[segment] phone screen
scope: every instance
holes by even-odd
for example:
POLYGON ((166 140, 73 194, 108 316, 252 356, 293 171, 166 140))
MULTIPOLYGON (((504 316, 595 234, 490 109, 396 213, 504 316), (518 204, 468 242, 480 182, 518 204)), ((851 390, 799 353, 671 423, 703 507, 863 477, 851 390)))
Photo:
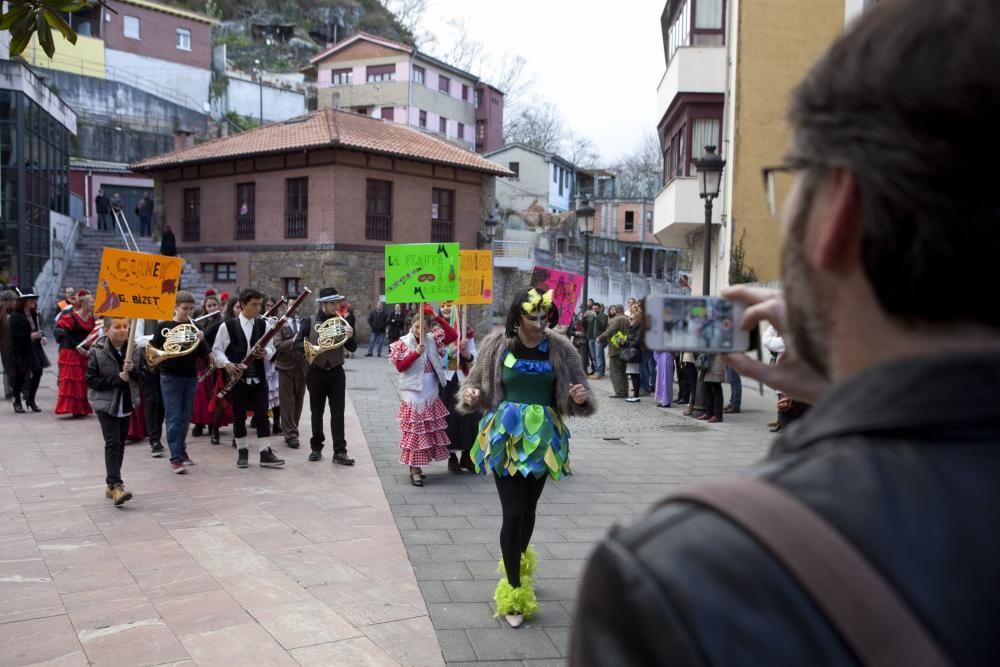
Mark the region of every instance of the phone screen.
POLYGON ((664 295, 647 297, 647 346, 652 349, 702 351, 730 351, 745 350, 749 347, 748 332, 738 330, 737 324, 740 314, 732 301, 718 297, 678 297, 664 295))

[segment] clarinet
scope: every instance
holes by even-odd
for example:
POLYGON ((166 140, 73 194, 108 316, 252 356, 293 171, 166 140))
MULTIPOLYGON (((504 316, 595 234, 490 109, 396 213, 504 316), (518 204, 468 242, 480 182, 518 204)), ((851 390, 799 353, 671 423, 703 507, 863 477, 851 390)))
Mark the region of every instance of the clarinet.
MULTIPOLYGON (((216 370, 212 357, 210 355, 208 367, 198 376, 197 380, 198 384, 202 382, 216 370)), ((263 318, 271 317, 277 310, 281 306, 287 303, 287 297, 283 296, 263 315, 263 318)), ((215 311, 215 312, 205 315, 192 321, 197 322, 217 314, 221 314, 221 311, 215 311)))
POLYGON ((245 358, 236 365, 236 371, 232 373, 227 383, 217 394, 217 398, 222 399, 235 385, 241 377, 248 364, 253 363, 257 352, 263 349, 284 325, 290 316, 296 312, 306 297, 312 292, 304 286, 302 293, 291 303, 286 311, 261 337, 248 352, 245 358))

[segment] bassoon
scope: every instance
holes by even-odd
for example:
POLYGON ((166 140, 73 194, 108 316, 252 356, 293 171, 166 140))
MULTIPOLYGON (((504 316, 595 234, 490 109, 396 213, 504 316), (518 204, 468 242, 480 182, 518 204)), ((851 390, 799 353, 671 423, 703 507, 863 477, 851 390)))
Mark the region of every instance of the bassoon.
POLYGON ((217 394, 217 398, 222 399, 235 385, 239 381, 248 365, 254 362, 258 352, 265 348, 268 343, 281 329, 287 321, 289 317, 297 311, 305 299, 312 291, 304 287, 302 293, 291 303, 286 311, 261 337, 251 348, 243 360, 236 365, 236 370, 232 373, 226 384, 217 394))
MULTIPOLYGON (((275 315, 279 307, 287 303, 287 297, 283 296, 262 316, 265 320, 275 315)), ((210 355, 208 366, 197 378, 198 383, 202 382, 216 370, 213 359, 210 355)), ((193 322, 198 322, 209 317, 222 314, 222 310, 218 310, 211 313, 207 314, 193 320, 193 322)))

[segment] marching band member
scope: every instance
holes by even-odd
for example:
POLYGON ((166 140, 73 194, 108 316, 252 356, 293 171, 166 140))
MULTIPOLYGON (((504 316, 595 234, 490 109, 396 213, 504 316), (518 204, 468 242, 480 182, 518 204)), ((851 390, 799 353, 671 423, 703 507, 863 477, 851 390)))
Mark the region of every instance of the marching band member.
POLYGON ((436 315, 431 306, 425 304, 423 312, 416 315, 413 319, 409 333, 391 345, 389 357, 400 373, 399 382, 401 402, 397 417, 402 435, 400 442, 400 463, 409 466, 411 482, 414 486, 424 486, 422 466, 448 458, 447 411, 438 394, 445 381, 442 357, 438 350, 439 346, 446 346, 457 338, 455 331, 443 317, 436 315), (435 320, 440 328, 440 334, 430 330, 435 320), (421 325, 424 332, 422 341, 420 334, 421 325))
MULTIPOLYGON (((320 461, 325 439, 323 425, 325 406, 329 403, 331 431, 333 443, 333 462, 343 465, 354 465, 354 459, 348 456, 344 427, 344 417, 346 386, 346 378, 343 366, 346 353, 355 351, 357 346, 354 336, 354 327, 349 325, 347 329, 348 340, 343 346, 323 352, 317 356, 309 366, 306 377, 306 384, 309 393, 312 435, 310 441, 311 450, 308 461, 320 461)), ((338 316, 338 303, 345 299, 332 287, 323 287, 317 299, 319 309, 314 319, 317 327, 329 318, 338 316)), ((304 348, 304 341, 308 340, 313 345, 318 345, 319 335, 310 318, 305 318, 295 342, 297 348, 304 348)))
MULTIPOLYGON (((259 452, 259 466, 264 467, 281 467, 286 462, 275 455, 268 444, 270 433, 270 423, 267 417, 268 388, 263 360, 274 353, 273 341, 269 341, 265 347, 257 351, 254 359, 243 371, 239 380, 229 393, 233 411, 234 422, 233 427, 238 452, 237 467, 243 469, 248 467, 248 448, 246 422, 247 411, 253 411, 259 452)), ((238 371, 237 365, 242 363, 250 351, 263 336, 268 324, 259 316, 264 294, 253 288, 246 288, 238 295, 241 311, 238 317, 226 321, 219 328, 213 346, 213 355, 217 367, 224 368, 230 376, 238 371)))
MULTIPOLYGON (((461 415, 456 410, 458 387, 467 375, 474 359, 476 349, 473 329, 466 327, 465 336, 451 343, 443 344, 444 333, 440 326, 435 326, 433 331, 443 363, 445 382, 440 391, 440 398, 448 410, 447 431, 449 442, 448 470, 453 473, 461 473, 463 469, 475 472, 475 467, 469 455, 469 451, 478 431, 477 420, 474 415, 461 415)), ((439 315, 457 328, 457 309, 451 301, 442 303, 439 315)))
MULTIPOLYGON (((209 407, 212 399, 215 383, 207 380, 215 375, 211 372, 208 379, 198 384, 195 394, 192 416, 193 427, 191 435, 195 437, 202 436, 207 425, 211 434, 212 415, 209 407)), ((207 289, 203 300, 199 315, 195 317, 195 324, 206 334, 206 345, 211 346, 213 341, 207 337, 208 329, 221 318, 219 299, 215 295, 214 290, 207 289)), ((198 377, 207 372, 211 363, 211 357, 198 358, 197 367, 198 377)))
POLYGON ((38 296, 31 287, 23 289, 15 287, 17 302, 14 311, 8 317, 7 327, 11 342, 10 358, 13 368, 13 378, 11 384, 14 411, 18 413, 26 412, 21 402, 22 394, 25 400, 24 404, 33 412, 42 412, 34 401, 43 370, 50 365, 42 347, 46 340, 40 325, 40 320, 36 309, 38 296))
POLYGON ((275 351, 274 364, 278 374, 279 394, 279 407, 282 433, 287 447, 295 449, 300 447, 298 426, 303 406, 306 387, 306 380, 309 366, 305 359, 302 343, 295 345, 302 324, 296 314, 289 319, 275 337, 275 351))
MULTIPOLYGON (((166 358, 158 364, 161 392, 164 408, 171 469, 176 474, 185 473, 186 466, 195 465, 186 452, 186 435, 191 418, 197 382, 197 358, 206 356, 211 352, 204 340, 204 333, 199 330, 196 334, 198 344, 190 353, 166 358)), ((149 345, 163 351, 166 340, 163 330, 169 330, 181 324, 190 324, 195 306, 194 296, 189 291, 179 290, 176 296, 173 320, 158 323, 149 345)))
POLYGON ((63 333, 59 342, 58 363, 59 367, 58 396, 54 412, 58 415, 68 414, 79 417, 90 415, 93 411, 87 399, 86 369, 89 350, 82 350, 78 347, 83 343, 94 329, 96 324, 93 314, 94 298, 89 295, 78 296, 75 308, 61 315, 55 324, 63 333))
POLYGON ((93 347, 85 374, 89 400, 97 413, 105 443, 106 497, 112 499, 115 505, 120 505, 132 498, 132 493, 124 489, 121 472, 130 418, 139 400, 138 369, 139 349, 133 349, 133 359, 125 359, 129 330, 129 321, 125 318, 108 318, 107 332, 93 347))

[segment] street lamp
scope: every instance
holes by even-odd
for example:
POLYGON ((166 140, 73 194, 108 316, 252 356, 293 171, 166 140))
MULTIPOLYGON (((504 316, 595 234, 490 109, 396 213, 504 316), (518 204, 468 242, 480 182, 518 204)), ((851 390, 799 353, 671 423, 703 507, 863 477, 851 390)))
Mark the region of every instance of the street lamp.
MULTIPOLYGON (((584 275, 582 299, 582 303, 585 307, 588 301, 589 271, 589 242, 594 230, 595 209, 591 205, 589 199, 583 198, 575 212, 578 230, 584 239, 584 275)), ((583 361, 584 373, 588 369, 589 345, 585 329, 583 333, 585 344, 583 348, 583 361)), ((583 319, 581 315, 581 327, 583 327, 583 319)))
POLYGON ((484 223, 487 240, 492 249, 492 243, 494 239, 497 225, 499 224, 492 210, 484 223))
POLYGON ((719 194, 722 172, 726 163, 716 152, 716 146, 709 145, 704 147, 704 153, 701 158, 692 161, 697 169, 700 189, 700 197, 705 200, 704 264, 703 273, 703 295, 707 296, 710 294, 711 230, 712 202, 719 194))

